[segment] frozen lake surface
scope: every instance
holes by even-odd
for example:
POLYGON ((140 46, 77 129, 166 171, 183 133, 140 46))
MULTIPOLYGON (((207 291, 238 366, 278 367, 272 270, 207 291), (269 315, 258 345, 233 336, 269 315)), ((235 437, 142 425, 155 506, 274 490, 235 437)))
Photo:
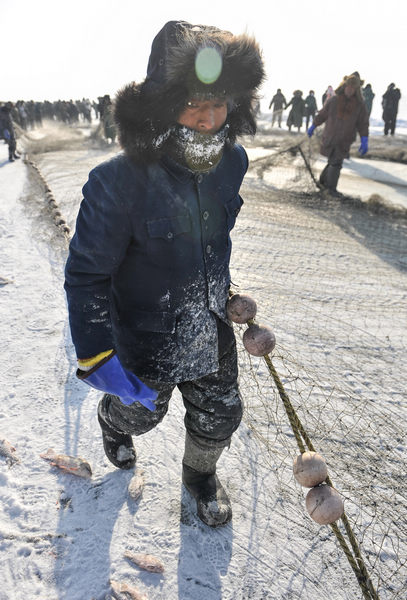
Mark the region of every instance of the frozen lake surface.
MULTIPOLYGON (((199 521, 180 481, 183 446, 183 407, 179 393, 174 394, 168 415, 160 426, 136 441, 139 468, 144 470, 145 485, 142 497, 136 504, 126 493, 133 473, 115 470, 104 456, 96 413, 98 394, 78 381, 62 286, 67 247, 54 223, 37 176, 20 161, 9 165, 4 147, 0 160, 0 225, 2 353, 0 435, 15 446, 19 461, 11 466, 0 457, 0 540, 2 556, 0 600, 104 600, 111 597, 110 579, 133 585, 151 600, 312 600, 318 597, 334 600, 354 600, 363 596, 354 574, 330 527, 317 525, 307 515, 304 502, 306 491, 294 480, 291 463, 299 451, 285 411, 263 360, 248 357, 239 341, 240 380, 245 407, 245 418, 219 465, 219 475, 230 493, 234 512, 233 522, 221 530, 210 530, 199 521), (83 481, 53 468, 39 456, 50 447, 65 454, 83 456, 92 465, 92 479, 83 481), (164 575, 151 574, 134 567, 123 555, 126 550, 156 554, 165 565, 164 575)), ((390 214, 375 215, 365 208, 312 195, 291 193, 257 177, 252 169, 241 190, 245 201, 233 234, 232 281, 258 302, 258 320, 271 326, 278 339, 273 361, 300 419, 314 443, 327 460, 329 474, 345 501, 345 509, 381 600, 401 600, 405 594, 406 524, 405 520, 407 407, 404 400, 407 383, 407 221, 390 214)), ((89 140, 73 147, 61 131, 52 150, 33 156, 69 225, 73 227, 89 169, 116 153, 118 147, 96 146, 89 140)), ((405 176, 405 167, 352 159, 344 170, 342 182, 375 194, 379 184, 393 190, 405 176)), ((248 149, 250 155, 260 157, 263 149, 248 149)), ((243 329, 235 329, 239 340, 243 329)))

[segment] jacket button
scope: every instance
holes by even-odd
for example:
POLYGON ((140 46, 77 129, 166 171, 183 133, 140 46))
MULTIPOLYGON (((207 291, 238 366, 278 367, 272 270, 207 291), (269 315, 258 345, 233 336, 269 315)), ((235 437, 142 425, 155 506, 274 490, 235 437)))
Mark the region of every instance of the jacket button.
POLYGON ((174 238, 173 237, 173 233, 172 232, 168 232, 167 234, 167 238, 170 239, 174 238))
POLYGON ((211 245, 207 245, 206 250, 207 254, 210 254, 212 250, 212 249, 211 245))
POLYGON ((202 183, 203 179, 203 175, 201 174, 199 174, 197 178, 197 182, 200 183, 202 183))
POLYGON ((209 216, 209 212, 208 211, 204 211, 202 216, 204 220, 207 220, 209 216))

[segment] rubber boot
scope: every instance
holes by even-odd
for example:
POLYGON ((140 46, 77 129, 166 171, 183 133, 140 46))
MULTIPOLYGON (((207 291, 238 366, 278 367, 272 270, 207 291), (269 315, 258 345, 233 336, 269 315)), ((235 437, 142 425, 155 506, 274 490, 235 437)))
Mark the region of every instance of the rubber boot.
POLYGON ((9 142, 9 161, 13 163, 16 157, 16 141, 13 139, 12 138, 9 142))
POLYGON ((183 462, 183 473, 182 478, 183 484, 196 501, 198 517, 207 525, 211 527, 217 527, 225 525, 232 519, 232 510, 230 501, 225 491, 216 474, 216 464, 224 448, 222 447, 206 448, 196 445, 187 432, 185 442, 185 450, 183 462))
POLYGON ((343 195, 337 191, 337 185, 339 178, 341 169, 342 168, 334 165, 329 165, 325 176, 326 186, 329 191, 329 193, 335 197, 340 197, 343 195))
POLYGON ((327 188, 326 177, 329 165, 327 164, 324 168, 320 174, 318 183, 317 184, 317 185, 320 190, 324 190, 327 188))
POLYGON ((103 443, 105 453, 110 462, 120 469, 130 469, 136 464, 136 452, 133 444, 132 435, 116 430, 111 424, 108 417, 108 409, 112 398, 109 394, 105 394, 99 403, 98 408, 98 420, 102 430, 103 443))

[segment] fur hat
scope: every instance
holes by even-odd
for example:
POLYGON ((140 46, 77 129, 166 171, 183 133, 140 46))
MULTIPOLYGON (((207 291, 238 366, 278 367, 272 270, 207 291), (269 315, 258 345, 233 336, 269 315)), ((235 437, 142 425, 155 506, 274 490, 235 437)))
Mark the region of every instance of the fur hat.
POLYGON ((338 95, 344 94, 345 86, 350 85, 355 88, 355 94, 357 99, 361 102, 363 102, 363 98, 362 94, 361 87, 364 84, 364 80, 361 80, 359 73, 357 71, 352 73, 352 74, 348 76, 344 76, 342 81, 338 87, 334 92, 338 95))
POLYGON ((264 69, 260 50, 255 40, 245 35, 235 36, 227 31, 223 31, 211 26, 193 25, 184 21, 171 21, 166 23, 153 40, 146 79, 138 85, 134 82, 126 86, 118 92, 115 102, 115 120, 118 126, 120 142, 126 153, 136 161, 156 161, 162 153, 162 145, 158 142, 171 126, 175 125, 188 100, 192 97, 224 97, 228 99, 228 142, 233 143, 238 135, 256 133, 255 115, 253 107, 257 91, 264 78, 264 69))
POLYGON ((338 93, 342 93, 343 89, 348 85, 350 85, 357 89, 358 88, 359 88, 364 84, 364 80, 361 80, 359 73, 357 71, 352 73, 352 74, 348 76, 344 76, 342 81, 338 87, 335 91, 338 95, 338 93))

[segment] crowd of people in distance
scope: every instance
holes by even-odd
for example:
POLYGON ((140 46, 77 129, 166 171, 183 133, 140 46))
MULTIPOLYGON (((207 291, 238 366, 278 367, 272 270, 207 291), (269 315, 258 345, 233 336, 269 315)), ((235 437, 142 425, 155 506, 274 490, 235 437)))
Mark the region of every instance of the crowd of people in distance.
POLYGON ((105 139, 114 143, 116 139, 116 128, 113 117, 112 102, 109 94, 98 97, 97 101, 91 101, 86 98, 79 100, 59 100, 52 102, 46 100, 42 102, 18 100, 14 103, 10 101, 0 102, 0 139, 9 146, 9 161, 12 162, 19 158, 16 146, 16 125, 24 131, 29 131, 43 126, 43 121, 48 120, 69 125, 80 123, 91 124, 94 119, 100 120, 102 133, 105 139))
MULTIPOLYGON (((286 122, 289 131, 294 127, 300 132, 305 117, 305 129, 308 130, 309 124, 313 122, 315 116, 318 111, 317 103, 314 90, 310 90, 306 98, 303 98, 303 92, 300 90, 295 90, 289 102, 287 100, 279 87, 269 103, 269 110, 272 110, 272 127, 276 122, 280 129, 282 124, 283 111, 290 108, 286 122)), ((391 83, 382 97, 382 116, 384 123, 384 135, 395 134, 396 123, 399 103, 401 96, 400 90, 396 87, 394 83, 391 83)), ((370 83, 361 88, 362 97, 366 106, 368 116, 370 117, 375 96, 370 83)), ((337 93, 330 84, 322 96, 321 108, 325 106, 325 103, 337 93)))

